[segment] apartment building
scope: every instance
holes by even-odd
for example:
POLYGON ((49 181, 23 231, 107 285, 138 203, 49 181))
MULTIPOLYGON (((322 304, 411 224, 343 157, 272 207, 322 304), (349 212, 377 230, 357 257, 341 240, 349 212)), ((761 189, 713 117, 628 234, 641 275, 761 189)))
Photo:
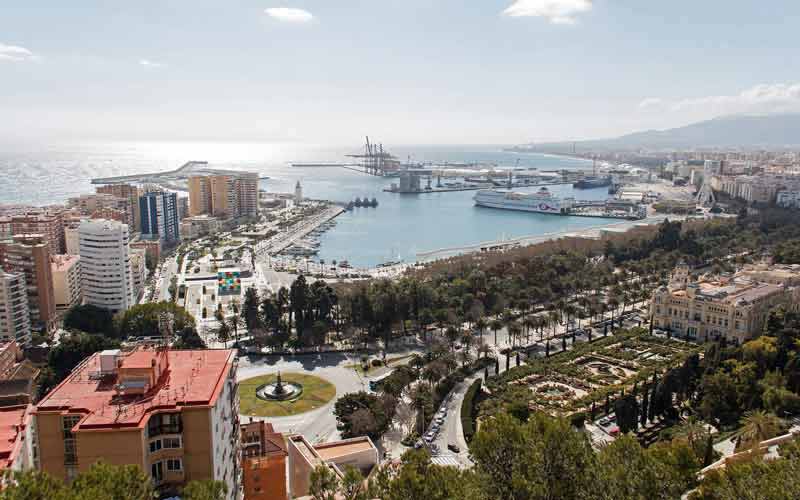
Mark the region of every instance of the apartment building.
POLYGON ((24 273, 27 293, 30 318, 32 328, 41 331, 52 331, 55 327, 56 311, 51 263, 51 248, 43 234, 16 234, 11 242, 0 242, 0 264, 6 271, 24 273))
POLYGON ((96 353, 85 360, 35 407, 32 420, 41 470, 55 477, 70 480, 100 459, 116 465, 135 464, 148 474, 162 496, 178 494, 185 483, 192 480, 219 480, 228 486, 228 500, 238 499, 240 491, 238 401, 236 377, 237 362, 234 350, 178 350, 140 348, 129 352, 109 350, 96 353))
POLYGON ((193 176, 188 179, 189 193, 189 212, 191 216, 208 215, 225 218, 257 215, 259 192, 258 186, 259 178, 257 173, 233 172, 231 174, 202 176, 193 176))
POLYGON ((255 421, 241 425, 242 480, 244 500, 275 500, 288 498, 287 451, 287 444, 283 434, 275 432, 272 425, 263 421, 255 421))
POLYGON ((135 228, 140 227, 141 222, 140 218, 138 201, 139 197, 139 191, 137 187, 129 184, 110 184, 96 187, 96 193, 109 194, 119 198, 124 198, 128 200, 131 208, 131 219, 128 223, 130 227, 135 228))
POLYGON ((31 406, 26 404, 0 408, 0 474, 4 471, 13 471, 18 472, 35 468, 32 431, 30 424, 31 414, 30 416, 31 406))
POLYGON ((703 342, 722 339, 739 344, 758 336, 761 332, 770 310, 779 305, 798 306, 800 297, 800 287, 795 286, 800 273, 770 272, 757 269, 744 270, 731 276, 705 276, 696 280, 692 279, 689 267, 681 262, 675 269, 668 284, 654 291, 651 302, 650 311, 654 327, 670 331, 678 336, 703 342))
POLYGON ((21 272, 7 272, 0 268, 0 341, 15 341, 23 346, 29 344, 31 336, 30 314, 28 304, 25 274, 21 272))
POLYGON ((82 296, 81 289, 80 256, 76 255, 63 254, 65 255, 57 255, 52 258, 51 263, 55 304, 58 311, 64 311, 75 305, 80 305, 82 296))
POLYGON ((133 291, 135 300, 137 303, 144 289, 145 283, 147 276, 146 259, 146 250, 142 248, 130 248, 131 274, 133 282, 133 291))
POLYGON ((133 283, 130 263, 128 226, 119 222, 100 219, 83 221, 79 227, 81 267, 81 289, 84 302, 115 312, 126 310, 134 304, 133 283))
POLYGON ((29 210, 24 213, 8 216, 1 225, 10 225, 10 235, 27 234, 41 234, 49 245, 51 254, 60 254, 64 253, 64 233, 62 217, 60 212, 52 212, 41 210, 29 210))
POLYGON ((310 481, 310 475, 314 468, 321 465, 328 466, 340 479, 344 474, 344 468, 348 466, 357 468, 365 478, 379 462, 379 452, 369 437, 358 437, 324 444, 312 445, 302 435, 292 435, 286 440, 287 445, 289 476, 289 490, 290 498, 304 498, 309 495, 310 481))
POLYGON ((92 194, 84 194, 77 197, 69 198, 68 203, 69 208, 78 208, 82 214, 94 218, 111 218, 132 226, 134 219, 133 207, 129 198, 125 197, 119 197, 112 194, 102 193, 96 193, 92 194))
POLYGON ((172 244, 179 241, 179 224, 177 194, 164 191, 152 191, 146 193, 139 198, 139 202, 141 222, 140 230, 143 238, 160 240, 166 244, 172 244))
POLYGON ((178 221, 182 220, 190 215, 189 208, 189 198, 185 196, 181 196, 177 198, 177 203, 178 221))

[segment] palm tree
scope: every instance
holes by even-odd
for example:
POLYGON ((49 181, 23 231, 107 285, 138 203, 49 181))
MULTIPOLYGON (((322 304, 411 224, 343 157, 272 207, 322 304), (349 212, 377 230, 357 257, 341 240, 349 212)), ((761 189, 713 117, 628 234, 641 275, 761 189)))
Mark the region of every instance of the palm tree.
POLYGON ((503 328, 503 323, 500 319, 494 318, 490 323, 490 327, 493 331, 494 333, 494 344, 496 347, 498 343, 497 340, 497 331, 503 328))
POLYGON ((512 321, 508 326, 508 334, 511 342, 510 343, 512 347, 515 345, 515 340, 520 334, 522 330, 522 327, 518 321, 512 321))
POLYGON ((464 348, 465 353, 466 353, 468 357, 473 343, 473 336, 471 332, 464 332, 461 337, 461 341, 464 348))
POLYGON ((480 316, 475 322, 475 327, 479 332, 480 340, 482 343, 483 339, 483 335, 484 331, 487 327, 487 322, 484 317, 480 316))
POLYGON ((526 336, 526 343, 530 344, 530 334, 531 330, 535 328, 537 324, 537 320, 533 317, 527 315, 523 320, 522 324, 525 328, 526 336))
POLYGON ((773 414, 760 410, 753 410, 745 413, 742 422, 742 426, 737 436, 737 446, 743 444, 753 449, 757 449, 761 442, 776 436, 780 432, 782 425, 781 420, 773 414))

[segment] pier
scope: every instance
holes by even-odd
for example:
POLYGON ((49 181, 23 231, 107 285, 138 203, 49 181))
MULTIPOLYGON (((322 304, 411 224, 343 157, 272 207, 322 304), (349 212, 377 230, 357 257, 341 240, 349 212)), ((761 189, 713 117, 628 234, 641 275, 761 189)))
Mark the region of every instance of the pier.
POLYGON ((325 223, 335 218, 345 211, 343 207, 335 205, 325 209, 323 212, 299 223, 293 226, 285 232, 278 234, 267 240, 258 243, 255 250, 257 255, 275 255, 295 244, 325 223))

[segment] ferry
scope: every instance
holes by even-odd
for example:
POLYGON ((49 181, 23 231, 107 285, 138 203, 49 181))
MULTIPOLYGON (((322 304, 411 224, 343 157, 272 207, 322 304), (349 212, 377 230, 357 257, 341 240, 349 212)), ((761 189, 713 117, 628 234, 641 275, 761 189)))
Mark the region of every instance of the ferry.
POLYGON ((525 193, 501 190, 479 190, 474 197, 475 205, 484 207, 523 211, 559 215, 564 215, 569 213, 574 203, 574 199, 570 198, 561 199, 551 194, 545 186, 535 193, 525 193))

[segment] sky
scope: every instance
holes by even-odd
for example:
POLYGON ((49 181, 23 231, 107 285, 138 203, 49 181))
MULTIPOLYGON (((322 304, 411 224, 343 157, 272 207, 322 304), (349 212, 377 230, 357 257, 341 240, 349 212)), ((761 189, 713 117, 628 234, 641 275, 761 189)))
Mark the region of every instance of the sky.
POLYGON ((796 0, 593 0, 139 0, 134 2, 39 0, 3 0, 0 4, 0 136, 9 140, 164 140, 300 142, 335 145, 360 143, 365 134, 389 144, 510 144, 534 141, 600 138, 646 129, 664 129, 727 114, 800 111, 800 37, 800 3, 796 0))

